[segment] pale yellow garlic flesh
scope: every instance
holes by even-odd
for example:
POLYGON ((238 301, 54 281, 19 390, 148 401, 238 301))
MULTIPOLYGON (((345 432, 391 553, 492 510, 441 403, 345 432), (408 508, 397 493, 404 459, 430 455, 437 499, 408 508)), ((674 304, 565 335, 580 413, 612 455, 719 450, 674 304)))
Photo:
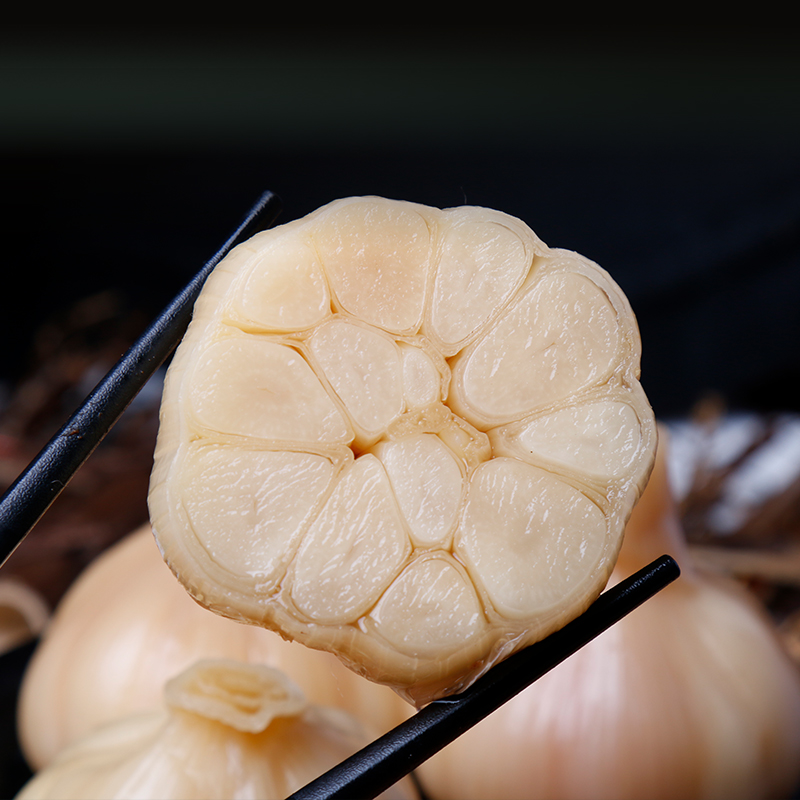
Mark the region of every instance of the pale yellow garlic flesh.
POLYGON ((640 341, 634 315, 624 294, 605 271, 577 253, 547 247, 520 219, 478 206, 442 209, 375 197, 354 197, 334 202, 301 219, 260 234, 234 249, 215 269, 196 304, 193 320, 167 374, 149 501, 153 527, 164 558, 195 600, 223 615, 269 627, 310 647, 333 651, 356 672, 392 687, 415 706, 464 688, 500 659, 551 632, 581 613, 603 589, 613 569, 625 524, 651 469, 656 439, 653 415, 639 382, 640 341))

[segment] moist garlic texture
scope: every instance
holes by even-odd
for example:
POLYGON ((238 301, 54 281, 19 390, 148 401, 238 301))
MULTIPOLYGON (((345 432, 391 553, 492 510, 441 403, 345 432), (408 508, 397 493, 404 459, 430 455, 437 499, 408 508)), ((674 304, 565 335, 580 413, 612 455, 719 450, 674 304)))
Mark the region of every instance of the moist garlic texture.
POLYGON ((214 269, 196 305, 193 320, 167 374, 149 500, 154 531, 165 560, 196 601, 220 614, 265 626, 313 648, 332 651, 359 674, 392 687, 415 706, 464 688, 499 659, 553 631, 582 612, 604 588, 615 562, 625 524, 652 466, 656 435, 652 412, 639 383, 640 340, 633 312, 620 289, 603 269, 576 253, 547 247, 520 219, 479 207, 441 209, 371 196, 341 199, 239 245, 214 269))
POLYGON ((364 680, 345 668, 335 656, 284 640, 275 632, 236 622, 211 613, 194 602, 163 562, 149 525, 143 525, 109 548, 81 573, 57 606, 23 675, 17 710, 17 737, 29 766, 36 771, 49 764, 62 749, 109 721, 160 706, 165 683, 199 659, 222 658, 267 665, 287 673, 312 703, 347 709, 376 737, 408 717, 409 706, 388 688, 364 680))
MULTIPOLYGON (((210 659, 197 662, 166 683, 160 708, 118 719, 73 743, 28 782, 17 796, 17 800, 68 800, 107 800, 136 798, 158 800, 237 800, 285 798, 369 743, 370 739, 351 716, 340 710, 309 704, 300 689, 281 671, 261 665, 245 664, 228 659, 210 659)), ((414 800, 419 796, 408 777, 380 795, 385 800, 414 800)))
POLYGON ((631 517, 611 583, 619 582, 667 552, 681 565, 681 577, 420 766, 417 772, 425 796, 433 800, 662 800, 761 800, 794 797, 800 782, 800 675, 782 646, 770 617, 741 586, 693 568, 667 473, 665 430, 659 438, 659 453, 650 481, 631 517))

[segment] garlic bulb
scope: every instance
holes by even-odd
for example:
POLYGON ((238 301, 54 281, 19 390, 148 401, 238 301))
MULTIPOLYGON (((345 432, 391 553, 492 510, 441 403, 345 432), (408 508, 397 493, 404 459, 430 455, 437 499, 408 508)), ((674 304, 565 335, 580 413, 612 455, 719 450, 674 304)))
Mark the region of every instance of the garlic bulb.
POLYGON ((18 578, 13 576, 0 580, 0 655, 36 638, 44 628, 50 616, 50 610, 45 600, 38 592, 18 578))
MULTIPOLYGON (((309 704, 300 689, 278 670, 260 665, 249 665, 222 658, 200 661, 166 683, 162 708, 110 722, 64 750, 53 763, 33 777, 19 793, 18 800, 48 800, 56 798, 82 800, 129 800, 133 798, 159 800, 220 800, 285 798, 366 745, 370 739, 346 712, 309 704)), ((414 800, 418 794, 408 777, 381 796, 398 800, 414 800)))
POLYGON ((272 666, 285 671, 313 703, 347 708, 378 736, 410 714, 413 709, 388 688, 372 684, 346 669, 334 656, 283 640, 275 633, 256 626, 241 624, 211 613, 192 600, 163 562, 148 524, 125 537, 88 566, 60 602, 23 676, 18 707, 18 736, 24 755, 33 769, 42 769, 58 752, 98 726, 119 717, 158 706, 165 682, 201 658, 226 658, 272 666))
POLYGON ((374 196, 335 201, 304 218, 259 234, 236 248, 214 269, 195 307, 192 323, 167 372, 149 501, 154 532, 167 563, 198 602, 223 615, 262 624, 311 647, 334 652, 358 673, 393 687, 415 705, 464 688, 499 659, 561 626, 584 610, 605 586, 614 565, 625 523, 651 468, 655 444, 655 421, 638 380, 640 343, 634 315, 623 293, 604 270, 576 253, 547 247, 523 222, 500 212, 471 206, 444 210, 374 196))
POLYGON ((800 676, 780 645, 770 618, 738 585, 707 576, 691 566, 668 479, 666 460, 666 432, 662 429, 656 465, 648 485, 629 522, 612 582, 620 580, 666 552, 681 565, 682 577, 422 765, 418 773, 425 794, 432 800, 485 798, 539 800, 642 800, 747 799, 789 797, 800 782, 800 676))

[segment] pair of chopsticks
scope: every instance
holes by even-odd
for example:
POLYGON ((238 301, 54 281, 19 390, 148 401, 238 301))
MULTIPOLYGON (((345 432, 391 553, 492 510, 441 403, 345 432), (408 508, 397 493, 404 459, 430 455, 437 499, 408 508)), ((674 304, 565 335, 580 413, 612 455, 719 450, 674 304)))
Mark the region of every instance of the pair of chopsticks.
MULTIPOLYGON (((291 796, 291 800, 371 799, 411 772, 417 766, 677 578, 680 572, 676 561, 664 555, 627 580, 604 592, 587 611, 556 633, 497 664, 462 694, 432 702, 400 725, 291 796)), ((41 518, 78 469, 99 444, 143 386, 176 347, 189 323, 195 302, 210 272, 234 246, 274 223, 282 208, 278 197, 269 191, 263 193, 228 240, 125 354, 0 499, 0 567, 5 562, 41 518)))

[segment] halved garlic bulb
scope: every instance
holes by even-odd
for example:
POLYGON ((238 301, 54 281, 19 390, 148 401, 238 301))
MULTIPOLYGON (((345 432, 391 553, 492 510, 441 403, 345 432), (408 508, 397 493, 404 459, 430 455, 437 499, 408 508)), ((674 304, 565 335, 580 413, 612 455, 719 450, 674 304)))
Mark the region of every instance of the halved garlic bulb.
POLYGON ((700 572, 692 566, 668 477, 666 454, 667 430, 659 437, 659 454, 649 483, 631 517, 611 584, 620 581, 667 552, 681 565, 682 577, 422 764, 416 773, 429 800, 673 800, 754 800, 795 796, 800 780, 800 675, 780 643, 774 624, 757 602, 738 585, 700 572))
MULTIPOLYGON (((368 744, 370 739, 352 716, 343 711, 309 704, 300 689, 281 671, 261 665, 246 664, 227 659, 211 659, 198 662, 170 680, 165 687, 161 708, 121 718, 94 731, 63 751, 52 764, 36 774, 19 793, 16 800, 52 799, 107 800, 136 798, 158 800, 221 800, 285 798, 368 744)), ((413 800, 419 795, 410 779, 405 778, 380 796, 386 799, 413 800)))
POLYGON ((390 686, 415 705, 464 688, 499 659, 561 626, 584 610, 606 585, 617 555, 625 523, 651 468, 656 436, 652 412, 638 381, 640 344, 635 318, 623 293, 603 269, 578 254, 547 247, 521 220, 477 206, 443 210, 374 196, 334 201, 306 217, 255 236, 233 250, 208 279, 166 378, 149 502, 154 530, 166 562, 197 601, 223 615, 269 627, 311 647, 332 651, 358 673, 390 686))
POLYGON ((23 675, 17 711, 18 738, 27 762, 36 771, 50 763, 61 750, 105 723, 160 706, 166 682, 200 659, 223 658, 275 667, 288 674, 312 703, 343 708, 355 715, 376 738, 410 714, 409 706, 388 688, 368 682, 346 669, 333 655, 303 647, 260 627, 239 623, 211 613, 193 601, 163 562, 148 524, 124 537, 92 562, 79 576, 58 605, 23 675))

